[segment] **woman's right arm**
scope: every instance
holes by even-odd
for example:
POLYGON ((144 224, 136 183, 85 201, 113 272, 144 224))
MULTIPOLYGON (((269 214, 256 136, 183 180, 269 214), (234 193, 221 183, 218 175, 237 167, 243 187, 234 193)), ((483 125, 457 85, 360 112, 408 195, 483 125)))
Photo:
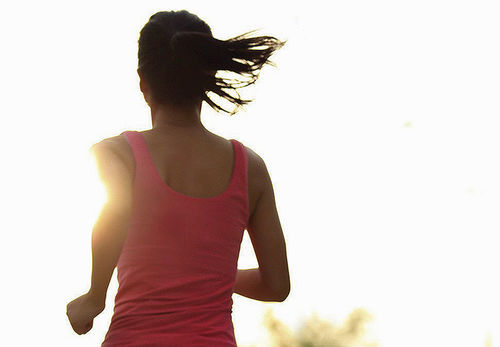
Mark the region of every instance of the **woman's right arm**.
POLYGON ((282 302, 286 299, 290 291, 290 281, 286 250, 286 245, 276 206, 273 185, 268 171, 263 159, 249 149, 249 166, 252 159, 255 164, 255 174, 252 178, 260 192, 254 211, 250 217, 247 229, 260 267, 251 269, 238 269, 234 290, 235 293, 257 300, 282 302))

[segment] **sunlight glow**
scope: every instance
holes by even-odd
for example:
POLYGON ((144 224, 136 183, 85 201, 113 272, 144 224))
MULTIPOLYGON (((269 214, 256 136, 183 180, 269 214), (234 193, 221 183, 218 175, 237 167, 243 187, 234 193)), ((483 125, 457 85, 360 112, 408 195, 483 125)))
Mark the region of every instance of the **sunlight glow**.
POLYGON ((86 196, 88 200, 85 204, 89 206, 89 216, 90 220, 94 224, 98 218, 99 214, 107 200, 107 192, 104 184, 101 180, 98 174, 97 164, 95 156, 91 152, 89 155, 87 176, 82 178, 86 183, 85 191, 87 192, 86 196))

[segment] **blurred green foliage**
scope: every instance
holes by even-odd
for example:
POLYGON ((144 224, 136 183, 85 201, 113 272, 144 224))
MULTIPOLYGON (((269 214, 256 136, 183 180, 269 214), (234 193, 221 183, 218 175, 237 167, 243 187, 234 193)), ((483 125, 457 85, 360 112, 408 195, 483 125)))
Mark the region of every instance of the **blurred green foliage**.
POLYGON ((342 324, 337 326, 331 322, 318 316, 315 312, 302 323, 297 331, 292 331, 289 327, 274 316, 272 309, 268 309, 264 315, 263 323, 268 331, 270 339, 270 347, 378 347, 378 343, 372 341, 369 342, 365 340, 365 324, 371 320, 372 316, 365 310, 361 308, 357 308, 351 312, 342 324))

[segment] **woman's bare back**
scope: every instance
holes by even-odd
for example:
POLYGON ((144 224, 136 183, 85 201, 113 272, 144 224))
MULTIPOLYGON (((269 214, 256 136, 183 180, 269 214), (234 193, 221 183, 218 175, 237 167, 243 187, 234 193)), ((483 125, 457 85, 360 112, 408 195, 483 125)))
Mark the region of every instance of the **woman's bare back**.
MULTIPOLYGON (((163 182, 176 191, 185 195, 202 198, 210 198, 222 194, 229 184, 232 175, 234 160, 234 154, 231 142, 223 137, 210 133, 201 135, 167 134, 152 130, 140 131, 146 143, 156 169, 163 182)), ((248 157, 248 184, 249 206, 250 216, 254 210, 262 185, 257 182, 260 175, 256 175, 258 155, 246 146, 248 157)), ((123 160, 134 177, 135 169, 135 164, 132 151, 124 135, 105 139, 123 160)))

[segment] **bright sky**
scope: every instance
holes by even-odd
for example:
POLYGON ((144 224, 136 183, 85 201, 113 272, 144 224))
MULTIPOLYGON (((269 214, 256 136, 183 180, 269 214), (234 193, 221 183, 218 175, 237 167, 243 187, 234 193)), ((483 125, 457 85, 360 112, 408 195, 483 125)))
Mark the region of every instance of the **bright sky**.
MULTIPOLYGON (((237 2, 169 1, 114 1, 58 2, 18 1, 0 5, 2 100, 0 107, 3 133, 0 140, 3 162, 0 205, 3 235, 0 258, 3 268, 2 305, 3 325, 0 345, 98 346, 102 342, 111 317, 117 285, 115 276, 109 290, 106 310, 94 320, 94 328, 86 335, 76 336, 65 317, 66 304, 89 289, 91 265, 90 234, 103 197, 87 151, 92 144, 126 130, 151 128, 149 111, 140 94, 136 72, 138 31, 156 11, 186 9, 204 19, 212 28, 215 37, 225 39, 253 29, 289 42, 272 59, 279 67, 265 66, 255 87, 243 94, 256 100, 231 119, 204 106, 202 119, 207 128, 227 138, 237 139, 264 157, 273 180, 280 217, 286 240, 293 291, 284 303, 260 303, 234 294, 233 318, 237 339, 242 345, 263 342, 266 334, 261 325, 263 311, 272 306, 278 318, 294 327, 313 312, 339 323, 356 307, 364 307, 373 314, 372 335, 385 347, 440 346, 484 346, 489 335, 493 346, 500 346, 500 283, 498 279, 500 215, 500 138, 499 134, 500 56, 500 5, 494 1, 365 1, 310 1, 306 3, 261 1, 237 2)), ((258 266, 246 233, 238 267, 243 268, 258 266)))

